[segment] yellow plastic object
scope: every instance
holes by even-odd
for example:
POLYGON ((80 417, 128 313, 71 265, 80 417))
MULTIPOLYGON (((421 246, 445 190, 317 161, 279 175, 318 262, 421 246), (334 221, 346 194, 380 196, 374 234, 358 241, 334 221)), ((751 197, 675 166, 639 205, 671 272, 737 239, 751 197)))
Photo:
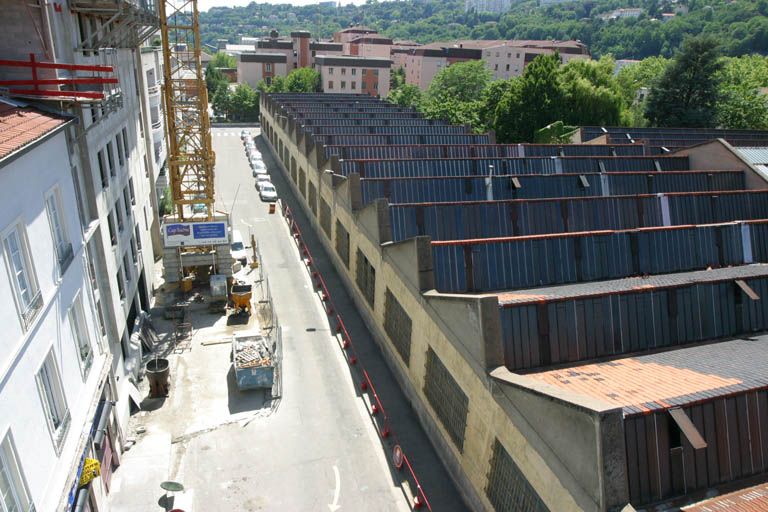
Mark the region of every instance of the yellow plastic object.
POLYGON ((86 458, 83 467, 79 482, 80 487, 84 486, 91 482, 96 477, 100 476, 100 463, 97 459, 86 458))
POLYGON ((182 279, 180 286, 182 292, 188 292, 192 290, 193 284, 193 278, 191 277, 186 277, 182 279))

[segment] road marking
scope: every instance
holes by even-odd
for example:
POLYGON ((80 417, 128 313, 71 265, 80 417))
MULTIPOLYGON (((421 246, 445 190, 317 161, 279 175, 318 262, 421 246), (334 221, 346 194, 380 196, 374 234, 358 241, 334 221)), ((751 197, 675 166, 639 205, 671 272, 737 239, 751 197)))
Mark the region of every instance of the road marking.
POLYGON ((340 492, 340 474, 338 468, 334 464, 333 469, 334 471, 336 484, 335 487, 333 503, 328 505, 330 512, 336 512, 340 507, 338 504, 340 492))

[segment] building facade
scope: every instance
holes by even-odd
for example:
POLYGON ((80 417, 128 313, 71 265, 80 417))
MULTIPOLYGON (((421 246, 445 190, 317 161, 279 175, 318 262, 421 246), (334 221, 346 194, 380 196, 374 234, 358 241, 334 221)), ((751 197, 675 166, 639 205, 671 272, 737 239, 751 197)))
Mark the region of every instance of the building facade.
POLYGON ((469 12, 471 10, 480 13, 493 13, 500 14, 508 11, 511 6, 511 0, 465 0, 465 11, 469 12))
POLYGON ((112 466, 117 463, 112 446, 117 428, 107 415, 115 396, 108 342, 97 312, 93 284, 92 264, 86 249, 84 231, 77 214, 79 207, 73 176, 77 163, 71 160, 66 138, 67 126, 76 122, 72 117, 50 114, 19 103, 0 100, 0 131, 3 135, 0 153, 0 227, 2 239, 0 282, 0 302, 5 305, 0 313, 4 331, 0 363, 0 501, 3 510, 59 510, 80 499, 95 503, 103 500, 112 466), (104 478, 94 481, 78 495, 75 482, 83 456, 100 461, 104 478), (112 432, 95 443, 93 433, 102 421, 102 413, 107 413, 101 428, 112 432))
MULTIPOLYGON (((153 2, 118 1, 100 4, 97 10, 87 2, 79 2, 64 10, 57 4, 40 2, 35 8, 10 0, 1 0, 0 28, 9 36, 0 41, 0 52, 6 60, 27 61, 28 65, 0 65, 0 80, 32 78, 36 85, 10 92, 16 97, 33 97, 46 107, 62 111, 76 119, 63 128, 66 158, 50 160, 41 165, 47 169, 54 162, 67 162, 76 207, 65 208, 73 244, 88 266, 87 294, 80 296, 84 315, 94 310, 98 326, 83 322, 91 332, 99 333, 93 344, 95 363, 100 340, 104 352, 100 360, 109 361, 108 376, 88 388, 103 416, 97 420, 103 429, 92 428, 91 411, 72 411, 70 431, 86 438, 80 444, 98 446, 96 453, 102 460, 102 476, 97 486, 89 485, 95 495, 109 491, 108 479, 122 449, 132 401, 140 401, 134 384, 141 366, 141 347, 130 339, 136 318, 149 307, 154 277, 154 263, 152 227, 156 222, 154 169, 163 158, 161 117, 158 82, 160 75, 156 57, 143 59, 140 47, 160 25, 153 2), (36 61, 47 61, 55 65, 30 76, 30 52, 36 61), (37 79, 54 79, 70 85, 66 88, 37 79), (85 85, 68 81, 74 77, 91 82, 85 85)), ((58 510, 66 506, 47 506, 55 502, 55 492, 63 505, 73 498, 67 493, 76 482, 82 467, 59 455, 54 465, 67 475, 67 492, 50 488, 50 497, 35 499, 38 510, 58 510)), ((65 397, 55 396, 48 407, 75 406, 76 399, 70 397, 70 387, 77 389, 61 353, 53 350, 50 376, 57 364, 65 397)), ((39 475, 29 476, 27 465, 44 463, 43 452, 29 451, 40 455, 40 460, 16 461, 26 475, 32 495, 43 496, 36 488, 39 475)), ((89 452, 73 442, 62 450, 79 461, 89 452)), ((58 312, 63 333, 69 326, 64 310, 58 312)), ((16 454, 20 453, 19 433, 13 432, 16 454)), ((61 475, 59 481, 41 480, 51 486, 63 484, 61 475)), ((88 378, 96 379, 93 369, 88 378)), ((55 389, 57 380, 51 377, 55 389)))
POLYGON ((315 59, 316 68, 320 73, 323 92, 330 93, 360 93, 380 97, 386 97, 389 92, 391 60, 382 58, 369 58, 346 56, 332 56, 318 55, 315 59))

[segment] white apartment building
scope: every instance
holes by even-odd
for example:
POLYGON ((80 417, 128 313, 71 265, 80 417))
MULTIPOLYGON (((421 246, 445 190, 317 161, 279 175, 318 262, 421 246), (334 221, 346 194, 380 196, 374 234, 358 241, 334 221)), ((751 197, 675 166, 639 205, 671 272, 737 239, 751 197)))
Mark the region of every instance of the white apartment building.
POLYGON ((501 14, 508 11, 511 6, 511 0, 465 0, 465 11, 475 10, 477 12, 484 12, 501 14))
POLYGON ((370 58, 350 56, 337 56, 317 55, 315 59, 315 66, 320 73, 323 92, 330 93, 361 93, 373 96, 387 97, 389 91, 391 60, 382 58, 370 58))
POLYGON ((108 419, 115 385, 111 377, 111 357, 103 328, 99 323, 83 229, 77 213, 79 209, 65 131, 76 119, 47 113, 16 102, 0 100, 0 231, 2 242, 0 280, 0 320, 3 326, 0 355, 0 511, 55 511, 79 499, 97 503, 104 494, 113 463, 112 434, 95 439, 91 432, 116 429, 108 419), (74 485, 82 456, 101 461, 103 478, 93 481, 79 495, 74 485))
MULTIPOLYGON (((72 379, 69 361, 61 353, 64 341, 39 345, 23 345, 38 362, 34 375, 39 374, 40 366, 51 353, 50 376, 57 370, 62 379, 49 378, 53 387, 61 390, 50 403, 50 407, 62 408, 64 400, 71 411, 69 431, 106 451, 101 478, 90 486, 96 507, 100 493, 109 492, 108 477, 121 452, 132 400, 139 401, 134 381, 140 367, 140 348, 129 341, 136 317, 149 306, 154 277, 151 226, 158 213, 152 208, 155 185, 150 178, 153 159, 151 109, 148 119, 141 105, 150 105, 142 74, 141 43, 156 31, 159 23, 152 0, 77 1, 64 7, 58 2, 0 0, 0 28, 5 36, 0 41, 0 54, 5 59, 30 63, 30 53, 36 62, 48 62, 59 67, 38 70, 37 79, 58 79, 63 84, 34 81, 35 85, 9 91, 14 98, 32 97, 48 107, 69 113, 76 118, 63 129, 66 158, 46 155, 35 163, 47 175, 52 166, 64 161, 71 174, 76 207, 62 205, 73 247, 82 247, 89 268, 88 299, 80 299, 86 314, 90 306, 96 311, 98 330, 104 337, 104 358, 111 358, 111 375, 93 396, 103 413, 98 421, 108 426, 105 440, 83 411, 73 409, 83 400, 89 400, 72 379), (106 79, 104 84, 81 82, 106 79), (85 69, 74 66, 109 66, 85 69)), ((44 449, 40 435, 33 441, 13 430, 9 460, 20 461, 30 458, 39 468, 54 468, 45 473, 22 466, 24 479, 38 510, 60 510, 73 498, 68 493, 82 469, 63 456, 74 455, 79 462, 82 453, 76 445, 62 445, 62 452, 44 449), (65 474, 68 479, 64 495, 61 480, 65 474), (57 496, 64 505, 55 506, 57 496)), ((30 68, 0 64, 0 80, 31 79, 30 68)), ((19 388, 15 400, 40 401, 32 388, 19 388)), ((69 328, 63 304, 57 311, 60 333, 69 328)), ((41 290, 53 269, 35 272, 41 290)), ((41 235, 31 236, 32 226, 27 235, 30 253, 37 259, 38 250, 30 245, 41 235)), ((32 407, 26 420, 24 429, 33 429, 32 407)), ((2 395, 17 393, 2 389, 2 395)))

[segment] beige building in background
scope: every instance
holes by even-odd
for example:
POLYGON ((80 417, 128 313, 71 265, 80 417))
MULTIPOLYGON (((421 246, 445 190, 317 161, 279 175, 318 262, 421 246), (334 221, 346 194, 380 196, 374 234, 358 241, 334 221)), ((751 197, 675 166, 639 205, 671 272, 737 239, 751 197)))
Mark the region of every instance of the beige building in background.
POLYGON ((315 59, 316 68, 320 73, 323 92, 330 93, 361 93, 376 96, 386 97, 389 92, 391 61, 385 58, 319 55, 315 59))

